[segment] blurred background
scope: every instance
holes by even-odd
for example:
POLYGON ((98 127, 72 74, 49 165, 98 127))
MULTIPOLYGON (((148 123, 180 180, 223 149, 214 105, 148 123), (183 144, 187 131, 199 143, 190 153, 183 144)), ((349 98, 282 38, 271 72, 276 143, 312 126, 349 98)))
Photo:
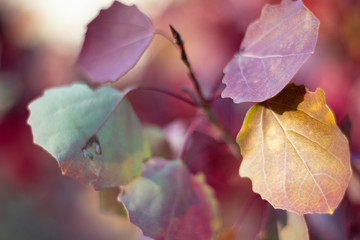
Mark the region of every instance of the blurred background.
MULTIPOLYGON (((118 239, 124 231, 119 225, 119 219, 109 213, 105 215, 98 211, 99 201, 97 193, 90 188, 62 175, 55 159, 39 147, 33 144, 30 127, 26 123, 29 113, 27 109, 29 102, 42 95, 45 89, 83 80, 73 65, 81 48, 87 24, 98 14, 99 10, 112 4, 113 0, 0 0, 0 239, 118 239)), ((292 82, 306 85, 311 91, 321 87, 325 91, 328 104, 335 114, 338 123, 350 139, 354 172, 352 182, 342 204, 333 216, 315 215, 307 218, 312 239, 329 239, 329 228, 335 239, 360 239, 360 177, 357 170, 360 165, 360 0, 304 0, 305 5, 321 20, 320 33, 315 53, 296 75, 292 82)), ((238 50, 248 24, 259 17, 262 6, 268 2, 275 3, 280 1, 254 0, 250 1, 226 0, 126 0, 122 3, 135 4, 153 20, 154 26, 170 36, 168 25, 172 24, 181 34, 195 72, 208 97, 220 88, 223 68, 238 50)), ((207 182, 215 189, 224 226, 230 226, 234 223, 252 194, 250 181, 238 177, 239 160, 231 159, 226 163, 226 158, 232 158, 220 151, 206 151, 213 142, 199 133, 192 140, 202 142, 204 149, 186 149, 192 158, 205 159, 206 165, 199 166, 198 161, 187 163, 193 172, 202 171, 214 177, 207 182)), ((161 87, 182 94, 182 90, 192 87, 177 50, 163 37, 155 36, 150 46, 136 67, 113 86, 119 88, 134 83, 161 87)), ((154 128, 165 127, 164 139, 171 145, 174 141, 174 127, 178 129, 192 121, 196 111, 192 107, 165 96, 149 92, 132 93, 129 98, 143 123, 154 128)), ((251 104, 232 105, 230 99, 216 101, 214 106, 220 117, 226 112, 228 119, 222 119, 235 137, 241 126, 243 118, 251 104)), ((260 218, 263 203, 258 198, 239 232, 244 236, 260 228, 253 222, 260 218)), ((169 150, 157 153, 170 158, 175 155, 169 150)))

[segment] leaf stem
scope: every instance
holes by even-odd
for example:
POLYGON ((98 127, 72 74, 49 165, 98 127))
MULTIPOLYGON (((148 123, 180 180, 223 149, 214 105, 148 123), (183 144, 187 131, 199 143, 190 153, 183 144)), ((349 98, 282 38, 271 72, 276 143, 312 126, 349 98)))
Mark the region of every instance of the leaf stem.
POLYGON ((153 91, 168 95, 169 96, 171 96, 188 104, 192 106, 197 106, 197 104, 193 102, 186 98, 176 94, 170 91, 166 91, 168 90, 152 87, 137 87, 136 90, 144 90, 153 91))
POLYGON ((88 138, 85 144, 82 148, 83 153, 84 151, 84 156, 88 154, 86 151, 87 148, 95 142, 99 146, 96 148, 99 148, 98 152, 101 154, 100 142, 98 140, 96 136, 100 130, 105 124, 107 122, 111 115, 119 105, 122 101, 129 93, 134 91, 137 90, 146 90, 159 92, 173 97, 187 103, 192 106, 197 107, 197 105, 193 102, 189 100, 188 99, 174 93, 166 90, 153 87, 145 87, 131 86, 126 88, 121 91, 122 95, 121 96, 115 103, 111 111, 108 113, 92 135, 88 138))
POLYGON ((221 124, 212 110, 210 106, 210 101, 205 98, 198 80, 195 75, 186 53, 184 45, 184 42, 181 37, 179 33, 175 30, 173 26, 170 25, 170 27, 173 37, 174 42, 180 50, 181 55, 181 59, 187 68, 190 78, 193 84, 200 101, 200 106, 204 113, 207 117, 209 122, 218 129, 221 133, 223 138, 228 144, 230 150, 235 157, 240 158, 240 152, 239 147, 236 142, 232 137, 229 131, 221 124))
POLYGON ((170 25, 169 25, 173 36, 174 42, 178 47, 180 49, 181 55, 181 59, 185 65, 187 67, 190 78, 191 79, 197 93, 202 103, 207 105, 209 103, 208 102, 203 93, 201 89, 201 87, 194 73, 191 65, 189 61, 184 47, 184 43, 179 33, 170 25))

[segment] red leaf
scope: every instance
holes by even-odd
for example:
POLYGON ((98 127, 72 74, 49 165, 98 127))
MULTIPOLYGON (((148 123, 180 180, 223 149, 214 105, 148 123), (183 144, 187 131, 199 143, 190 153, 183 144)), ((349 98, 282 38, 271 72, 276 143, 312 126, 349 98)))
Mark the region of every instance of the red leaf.
POLYGON ((233 99, 235 103, 246 102, 261 102, 279 93, 291 79, 293 76, 314 51, 316 41, 318 32, 319 22, 317 18, 303 5, 302 1, 283 0, 281 4, 277 5, 265 5, 262 11, 261 18, 249 25, 239 52, 225 68, 223 82, 227 85, 222 93, 222 97, 229 97, 233 99))
POLYGON ((152 24, 148 17, 138 10, 137 6, 127 6, 121 3, 115 1, 110 8, 101 11, 97 17, 89 24, 84 43, 76 65, 94 82, 99 83, 110 81, 115 81, 128 72, 137 62, 149 44, 152 39, 154 32, 152 24))

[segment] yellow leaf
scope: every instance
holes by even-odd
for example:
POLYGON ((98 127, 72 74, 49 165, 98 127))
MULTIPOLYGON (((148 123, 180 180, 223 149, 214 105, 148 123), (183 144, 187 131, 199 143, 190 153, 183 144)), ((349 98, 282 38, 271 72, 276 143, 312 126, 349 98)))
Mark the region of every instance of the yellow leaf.
POLYGON ((348 141, 336 124, 333 114, 326 104, 325 93, 320 89, 310 93, 304 86, 298 86, 291 84, 285 87, 278 95, 262 103, 257 104, 250 109, 237 138, 243 157, 243 161, 240 168, 240 176, 251 178, 254 192, 258 193, 275 208, 284 209, 298 214, 313 213, 332 213, 342 199, 351 177, 350 157, 348 141))

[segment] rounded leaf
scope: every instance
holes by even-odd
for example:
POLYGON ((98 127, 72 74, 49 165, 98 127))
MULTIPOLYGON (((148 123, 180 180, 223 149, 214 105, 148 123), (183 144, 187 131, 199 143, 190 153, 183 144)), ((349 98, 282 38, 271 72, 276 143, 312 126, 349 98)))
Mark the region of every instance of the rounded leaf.
POLYGON ((101 11, 97 17, 89 24, 82 49, 77 62, 77 66, 89 77, 92 82, 99 83, 103 83, 109 81, 115 81, 132 69, 148 46, 152 39, 154 33, 154 29, 151 22, 148 17, 138 10, 136 6, 128 6, 116 1, 110 8, 101 11))
POLYGON ((260 102, 274 96, 280 92, 309 57, 313 53, 316 43, 319 25, 319 21, 303 4, 301 0, 294 1, 290 0, 284 0, 278 5, 265 5, 262 11, 260 19, 249 25, 241 45, 240 50, 225 68, 223 82, 226 86, 222 93, 222 97, 231 97, 235 103, 246 102, 260 102))
POLYGON ((283 91, 273 98, 252 107, 248 112, 243 125, 238 135, 237 140, 240 146, 243 157, 243 161, 240 167, 240 175, 251 179, 254 191, 258 193, 275 207, 301 214, 310 213, 332 213, 342 199, 351 177, 350 157, 348 140, 337 126, 333 115, 326 104, 324 92, 320 89, 310 93, 304 86, 297 86, 290 84, 283 91))
POLYGON ((100 88, 94 91, 84 84, 75 84, 68 87, 57 88, 45 91, 44 95, 34 101, 29 105, 30 115, 28 122, 32 129, 34 142, 49 152, 58 161, 64 175, 68 175, 82 182, 93 185, 95 189, 99 189, 127 184, 133 177, 141 175, 142 162, 149 155, 148 146, 144 139, 139 121, 131 106, 120 92, 108 87, 100 88))
POLYGON ((146 236, 149 236, 155 239, 200 239, 209 240, 218 227, 217 216, 217 210, 215 200, 212 189, 205 184, 201 174, 196 177, 191 175, 181 160, 169 161, 159 158, 153 158, 144 164, 143 176, 124 187, 123 191, 118 199, 124 203, 128 211, 131 222, 140 227, 146 236))

